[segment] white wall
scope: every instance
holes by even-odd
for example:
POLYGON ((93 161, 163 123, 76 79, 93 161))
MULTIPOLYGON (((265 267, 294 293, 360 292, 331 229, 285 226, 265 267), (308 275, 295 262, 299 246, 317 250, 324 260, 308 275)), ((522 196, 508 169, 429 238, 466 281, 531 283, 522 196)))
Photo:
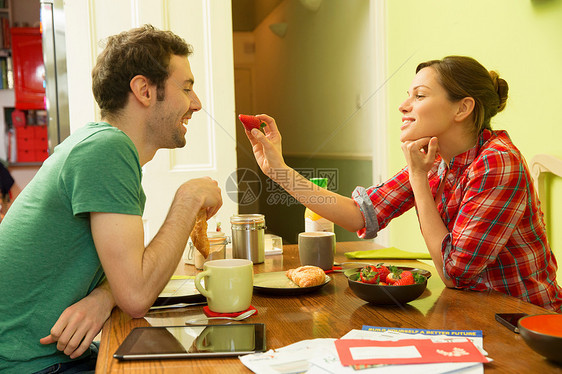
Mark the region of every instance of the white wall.
POLYGON ((326 155, 353 156, 370 159, 372 153, 373 135, 371 123, 373 116, 373 99, 361 106, 374 92, 373 76, 374 69, 369 9, 369 0, 337 1, 323 1, 319 9, 315 12, 306 9, 297 1, 284 0, 254 31, 256 46, 256 112, 271 114, 276 118, 284 139, 284 153, 288 155, 305 155, 314 153, 326 155), (268 25, 285 21, 288 25, 286 36, 282 39, 271 32, 268 25))

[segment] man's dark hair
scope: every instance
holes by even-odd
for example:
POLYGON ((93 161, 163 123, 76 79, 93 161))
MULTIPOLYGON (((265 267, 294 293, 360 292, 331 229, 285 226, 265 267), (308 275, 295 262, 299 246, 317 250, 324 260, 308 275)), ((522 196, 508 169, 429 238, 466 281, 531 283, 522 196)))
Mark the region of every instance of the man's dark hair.
POLYGON ((128 95, 131 91, 130 86, 131 79, 138 75, 143 75, 153 84, 157 86, 157 100, 163 100, 164 94, 164 84, 169 75, 168 67, 172 55, 189 56, 192 52, 192 47, 180 37, 170 31, 159 30, 151 25, 144 25, 143 27, 132 29, 110 37, 107 40, 106 47, 98 57, 92 72, 92 86, 94 96, 101 110, 102 118, 111 115, 117 115, 124 107, 127 101, 128 95))

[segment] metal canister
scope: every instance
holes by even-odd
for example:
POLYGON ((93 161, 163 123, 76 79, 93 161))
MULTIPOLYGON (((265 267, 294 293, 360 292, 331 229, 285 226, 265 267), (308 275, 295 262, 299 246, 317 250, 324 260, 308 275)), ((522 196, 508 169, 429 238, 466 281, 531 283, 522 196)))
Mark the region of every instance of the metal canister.
POLYGON ((265 219, 263 214, 239 214, 231 216, 232 236, 232 254, 233 258, 244 259, 250 259, 254 264, 263 263, 265 258, 265 219))

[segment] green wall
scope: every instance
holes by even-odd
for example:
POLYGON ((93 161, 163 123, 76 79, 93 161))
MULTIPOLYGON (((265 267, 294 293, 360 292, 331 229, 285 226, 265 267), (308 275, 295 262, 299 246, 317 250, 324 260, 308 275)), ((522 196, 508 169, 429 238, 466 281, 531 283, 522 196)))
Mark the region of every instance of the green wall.
MULTIPOLYGON (((389 142, 389 174, 395 174, 405 163, 399 144, 400 115, 397 108, 404 99, 419 62, 454 54, 473 56, 490 70, 496 70, 510 85, 509 99, 506 109, 495 117, 492 123, 493 129, 506 129, 529 163, 534 155, 544 153, 562 156, 562 119, 560 115, 562 92, 562 0, 496 0, 444 1, 391 0, 387 3, 387 75, 395 75, 388 81, 389 107, 388 138, 389 142)), ((391 244, 406 250, 416 250, 425 249, 414 212, 409 213, 391 223, 391 244)), ((555 237, 555 233, 560 231, 562 208, 551 214, 549 229, 553 238, 553 247, 562 247, 562 242, 555 237)), ((562 189, 561 183, 553 183, 551 193, 560 196, 562 189)))
MULTIPOLYGON (((370 0, 324 1, 317 11, 311 11, 295 0, 284 0, 254 29, 255 51, 253 76, 255 113, 268 113, 275 118, 283 138, 283 150, 287 164, 295 168, 325 168, 338 170, 339 188, 334 191, 349 197, 357 185, 371 186, 372 182, 372 117, 373 105, 362 105, 364 100, 374 91, 372 75, 373 57, 370 18, 370 0), (281 37, 271 32, 269 25, 285 22, 288 26, 286 34, 281 37)), ((280 191, 272 193, 263 192, 260 198, 259 212, 265 214, 268 231, 283 237, 285 243, 296 243, 298 233, 304 231, 304 205, 287 203, 288 195, 280 191)), ((356 235, 335 226, 337 241, 358 240, 356 235)), ((260 171, 263 189, 267 188, 269 182, 260 171)))

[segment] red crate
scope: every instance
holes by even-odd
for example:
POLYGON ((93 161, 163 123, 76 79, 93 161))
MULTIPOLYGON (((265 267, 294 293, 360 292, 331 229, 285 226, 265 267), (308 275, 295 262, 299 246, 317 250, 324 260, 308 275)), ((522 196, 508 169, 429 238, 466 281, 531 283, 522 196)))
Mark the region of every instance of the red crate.
POLYGON ((45 109, 45 91, 44 82, 45 70, 43 58, 41 33, 39 28, 21 27, 11 28, 12 44, 12 56, 14 76, 15 106, 19 110, 32 109, 45 109))
POLYGON ((15 129, 16 135, 16 139, 24 141, 30 141, 35 138, 35 134, 34 126, 21 126, 23 127, 18 127, 15 129))
POLYGON ((38 162, 42 162, 46 160, 48 158, 49 154, 47 149, 46 148, 42 149, 36 149, 35 152, 35 158, 38 162))
POLYGON ((17 155, 17 162, 43 162, 48 156, 48 145, 47 126, 24 126, 15 128, 16 133, 17 155))
POLYGON ((33 126, 34 130, 34 137, 38 140, 42 141, 43 142, 48 142, 48 131, 47 126, 43 126, 45 125, 41 126, 33 126))
POLYGON ((17 156, 17 162, 22 162, 20 163, 29 162, 36 162, 37 158, 36 157, 35 151, 30 149, 20 149, 18 143, 17 156))

